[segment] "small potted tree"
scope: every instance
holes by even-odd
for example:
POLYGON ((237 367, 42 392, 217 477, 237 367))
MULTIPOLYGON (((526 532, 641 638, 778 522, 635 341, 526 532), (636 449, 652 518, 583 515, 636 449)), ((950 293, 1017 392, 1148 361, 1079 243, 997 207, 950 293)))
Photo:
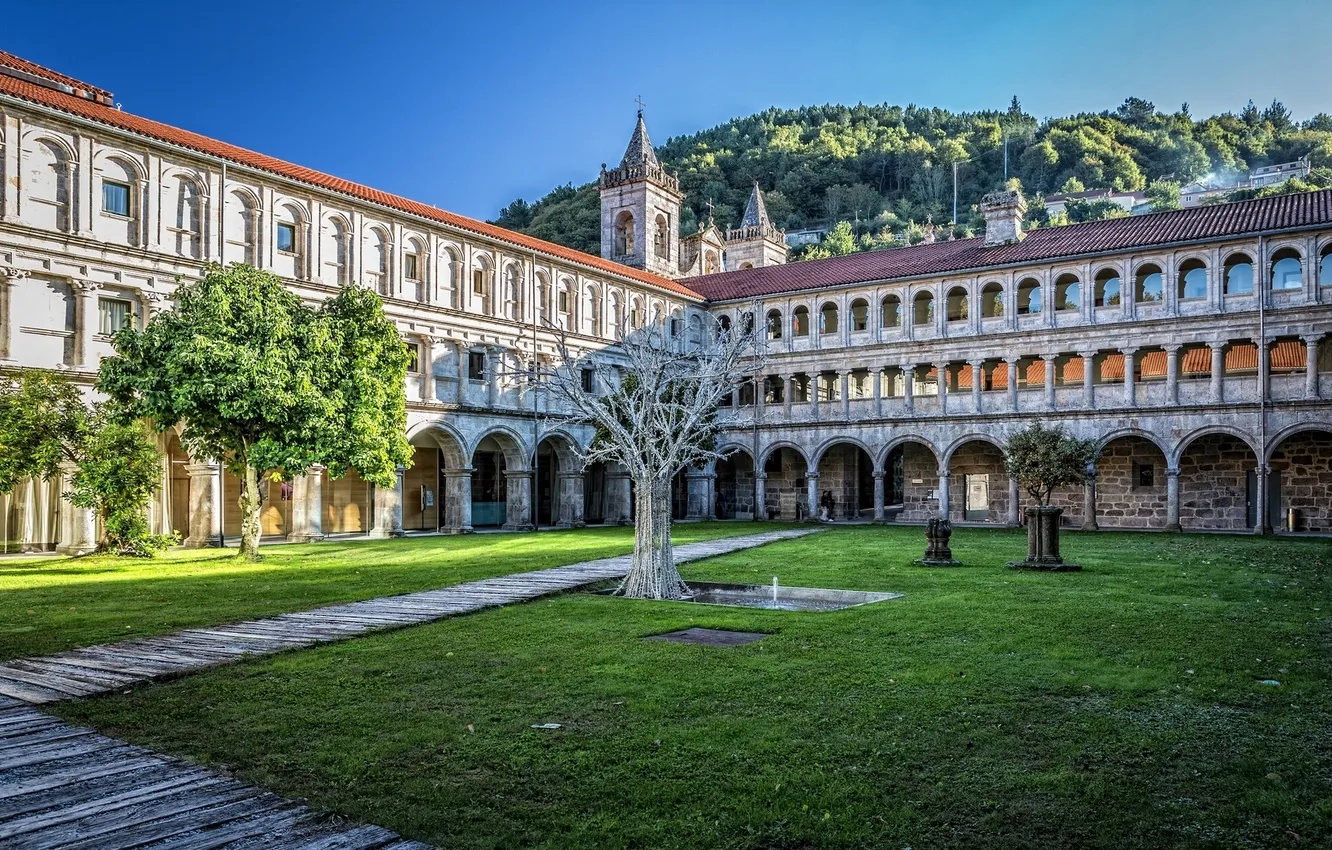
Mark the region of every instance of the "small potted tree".
POLYGON ((1052 493, 1057 488, 1084 483, 1099 456, 1096 440, 1077 438, 1060 426, 1049 427, 1038 422, 1008 438, 1004 448, 1005 467, 1008 475, 1015 477, 1036 503, 1025 510, 1028 527, 1028 551, 1026 560, 1009 563, 1009 567, 1050 571, 1074 571, 1082 569, 1080 565, 1067 563, 1062 559, 1059 541, 1059 527, 1063 509, 1048 504, 1052 493))

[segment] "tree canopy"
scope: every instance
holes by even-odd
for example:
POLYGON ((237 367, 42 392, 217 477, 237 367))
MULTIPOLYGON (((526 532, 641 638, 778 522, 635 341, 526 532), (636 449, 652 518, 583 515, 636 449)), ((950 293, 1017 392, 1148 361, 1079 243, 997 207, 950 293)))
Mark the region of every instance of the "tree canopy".
MULTIPOLYGON (((980 197, 1004 184, 1004 143, 1007 138, 1009 172, 1032 198, 1070 186, 1137 191, 1158 180, 1182 184, 1212 175, 1219 180, 1257 167, 1310 155, 1314 166, 1332 165, 1332 118, 1322 113, 1300 124, 1280 102, 1195 120, 1184 103, 1176 112, 1164 112, 1147 100, 1131 97, 1114 110, 1039 120, 1024 111, 1015 96, 1007 109, 957 113, 912 105, 830 105, 768 110, 689 135, 671 138, 657 151, 665 167, 679 174, 686 205, 680 217, 681 230, 689 233, 706 217, 706 203, 713 202, 718 225, 736 226, 755 179, 768 194, 768 208, 777 226, 792 229, 851 222, 857 251, 897 245, 882 234, 951 218, 952 163, 959 162, 959 230, 980 231, 984 222, 976 208, 980 197)), ((599 253, 600 215, 596 184, 560 186, 537 202, 516 201, 502 210, 495 223, 592 253, 599 253)), ((1031 224, 1047 224, 1040 204, 1030 205, 1031 224)))
POLYGON ((1048 505, 1052 490, 1085 482, 1100 453, 1095 440, 1076 438, 1061 426, 1048 426, 1038 421, 1027 428, 1014 434, 1006 442, 1003 450, 1006 473, 1018 479, 1019 483, 1039 505, 1048 505))

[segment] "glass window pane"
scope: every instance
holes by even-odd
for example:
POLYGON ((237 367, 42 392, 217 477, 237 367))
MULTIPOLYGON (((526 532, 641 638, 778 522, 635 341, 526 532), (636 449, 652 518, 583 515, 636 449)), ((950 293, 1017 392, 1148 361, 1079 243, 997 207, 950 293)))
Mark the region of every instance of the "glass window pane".
POLYGON ((295 229, 293 225, 287 224, 278 224, 277 229, 277 250, 287 252, 293 252, 295 249, 295 229))
POLYGON ((125 327, 129 324, 131 313, 129 302, 117 299, 99 298, 98 304, 99 310, 99 334, 110 335, 125 327))
POLYGON ((129 216, 129 186, 112 182, 103 182, 103 211, 116 215, 129 216))

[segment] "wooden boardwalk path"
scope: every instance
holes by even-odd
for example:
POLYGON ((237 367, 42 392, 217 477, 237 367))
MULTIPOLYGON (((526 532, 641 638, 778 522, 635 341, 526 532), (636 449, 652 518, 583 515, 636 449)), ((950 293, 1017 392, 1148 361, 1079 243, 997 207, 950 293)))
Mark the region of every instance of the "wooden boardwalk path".
MULTIPOLYGON (((417 624, 507 603, 525 601, 623 575, 629 567, 629 555, 461 584, 431 591, 367 600, 236 624, 192 629, 159 638, 137 639, 0 664, 0 848, 127 850, 140 847, 206 850, 213 848, 303 848, 307 850, 416 850, 429 846, 401 838, 383 827, 355 824, 315 813, 307 807, 214 771, 119 741, 40 712, 30 705, 88 696, 256 656, 417 624)), ((812 533, 807 527, 683 545, 675 548, 677 562, 695 560, 812 533)))

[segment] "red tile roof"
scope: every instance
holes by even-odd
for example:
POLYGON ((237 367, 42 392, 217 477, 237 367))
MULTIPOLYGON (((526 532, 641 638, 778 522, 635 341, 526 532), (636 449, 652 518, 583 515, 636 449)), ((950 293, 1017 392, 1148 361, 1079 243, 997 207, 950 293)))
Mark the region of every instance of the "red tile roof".
POLYGON ((83 90, 109 100, 113 97, 111 92, 55 71, 4 51, 0 51, 0 66, 5 66, 26 74, 68 86, 76 90, 83 90))
POLYGON ((774 266, 740 270, 686 279, 687 284, 710 300, 718 301, 823 289, 859 283, 974 271, 999 266, 1231 236, 1255 231, 1332 225, 1332 189, 1041 229, 1029 232, 1021 242, 987 247, 981 237, 898 248, 774 266))
MULTIPOLYGON (((161 123, 127 113, 105 105, 44 87, 38 84, 0 74, 0 95, 7 95, 148 137, 184 147, 226 160, 417 216, 608 273, 625 277, 690 298, 700 298, 696 291, 675 281, 641 270, 404 198, 161 123)), ((34 75, 99 92, 103 91, 0 50, 0 63, 34 75)))

